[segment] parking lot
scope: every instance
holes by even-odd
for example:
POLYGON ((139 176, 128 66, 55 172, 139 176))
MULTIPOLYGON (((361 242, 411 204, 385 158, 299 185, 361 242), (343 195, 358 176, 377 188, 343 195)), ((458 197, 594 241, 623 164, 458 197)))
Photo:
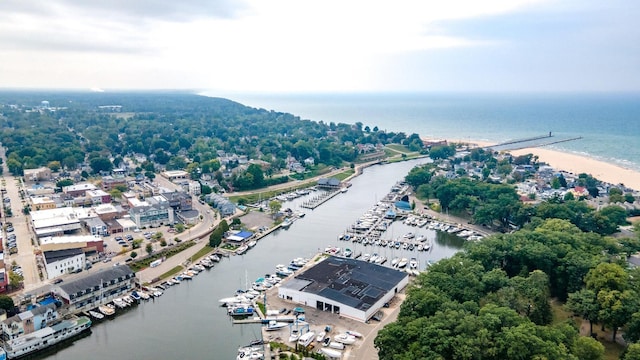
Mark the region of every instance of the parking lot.
MULTIPOLYGON (((93 262, 102 261, 108 262, 110 258, 115 256, 124 252, 130 253, 134 249, 139 256, 146 254, 146 247, 149 242, 153 245, 154 252, 162 248, 162 238, 166 243, 166 247, 175 243, 175 238, 179 235, 176 230, 168 226, 156 227, 158 228, 146 229, 118 233, 103 237, 105 248, 105 257, 91 259, 93 262), (135 240, 141 241, 140 248, 133 249, 135 240)), ((181 234, 188 234, 188 229, 181 234)))

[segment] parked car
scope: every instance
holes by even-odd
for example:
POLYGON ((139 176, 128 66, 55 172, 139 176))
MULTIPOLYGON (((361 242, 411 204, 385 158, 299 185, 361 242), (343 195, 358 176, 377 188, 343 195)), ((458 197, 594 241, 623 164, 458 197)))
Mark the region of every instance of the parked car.
POLYGON ((59 278, 57 280, 56 278, 53 282, 53 284, 58 284, 63 282, 63 279, 59 278))

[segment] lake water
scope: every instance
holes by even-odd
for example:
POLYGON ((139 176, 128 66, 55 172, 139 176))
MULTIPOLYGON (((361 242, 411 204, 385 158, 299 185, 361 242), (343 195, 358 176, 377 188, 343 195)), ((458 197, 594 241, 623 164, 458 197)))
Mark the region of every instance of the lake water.
MULTIPOLYGON (((350 181, 353 185, 348 192, 337 196, 314 210, 306 210, 306 216, 292 224, 288 230, 280 230, 260 240, 255 248, 243 255, 223 259, 216 267, 199 275, 189 282, 185 280, 179 285, 168 288, 163 296, 153 301, 146 302, 115 318, 93 326, 91 335, 76 341, 52 354, 38 355, 38 359, 58 359, 62 360, 89 359, 235 359, 237 348, 260 336, 260 325, 233 325, 224 308, 219 307, 217 299, 232 296, 236 289, 244 288, 247 277, 250 282, 267 273, 273 273, 276 264, 286 264, 292 259, 298 257, 309 257, 329 245, 354 248, 352 243, 337 241, 337 237, 362 214, 388 193, 393 185, 422 160, 413 160, 405 162, 367 168, 362 175, 350 181)), ((378 251, 381 255, 409 257, 417 255, 421 263, 450 256, 460 249, 462 241, 454 237, 441 235, 437 237, 433 231, 406 227, 399 222, 395 222, 391 231, 396 238, 409 231, 417 232, 429 236, 434 245, 430 252, 412 253, 388 249, 378 251)), ((296 210, 297 202, 283 204, 296 210)), ((374 248, 369 247, 367 251, 374 252, 374 248)))

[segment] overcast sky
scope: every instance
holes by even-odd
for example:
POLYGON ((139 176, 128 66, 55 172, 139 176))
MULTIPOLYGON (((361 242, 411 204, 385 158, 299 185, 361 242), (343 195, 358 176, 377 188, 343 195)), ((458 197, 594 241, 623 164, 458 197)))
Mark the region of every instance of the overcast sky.
POLYGON ((640 91, 640 0, 427 0, 120 0, 98 1, 76 0, 0 0, 0 87, 100 89, 205 89, 225 92, 480 91, 640 91))

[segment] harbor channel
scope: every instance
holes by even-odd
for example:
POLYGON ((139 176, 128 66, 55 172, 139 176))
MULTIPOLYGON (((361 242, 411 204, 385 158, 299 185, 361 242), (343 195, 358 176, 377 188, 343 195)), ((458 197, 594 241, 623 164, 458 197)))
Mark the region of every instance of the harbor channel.
MULTIPOLYGON (((355 251, 364 251, 364 247, 338 240, 339 236, 357 219, 386 195, 398 180, 402 180, 411 168, 426 161, 422 159, 369 167, 359 176, 350 181, 352 185, 346 193, 342 193, 313 210, 302 209, 303 198, 285 202, 282 207, 305 211, 306 216, 296 221, 287 229, 280 229, 262 238, 254 248, 244 254, 223 258, 215 267, 200 274, 191 281, 167 288, 163 296, 143 303, 138 306, 115 317, 92 326, 91 335, 75 341, 71 346, 56 349, 33 357, 39 359, 110 359, 114 358, 161 359, 187 358, 192 359, 236 359, 239 347, 261 337, 261 324, 234 324, 224 308, 219 306, 218 299, 231 296, 239 289, 244 289, 256 279, 274 271, 275 264, 285 264, 298 257, 311 257, 329 246, 353 247, 355 251)), ((396 220, 388 231, 398 238, 408 232, 425 235, 431 240, 432 248, 428 251, 419 252, 387 247, 380 251, 389 259, 395 257, 416 257, 424 269, 427 264, 452 255, 462 247, 464 240, 452 235, 425 228, 417 229, 396 220)))

